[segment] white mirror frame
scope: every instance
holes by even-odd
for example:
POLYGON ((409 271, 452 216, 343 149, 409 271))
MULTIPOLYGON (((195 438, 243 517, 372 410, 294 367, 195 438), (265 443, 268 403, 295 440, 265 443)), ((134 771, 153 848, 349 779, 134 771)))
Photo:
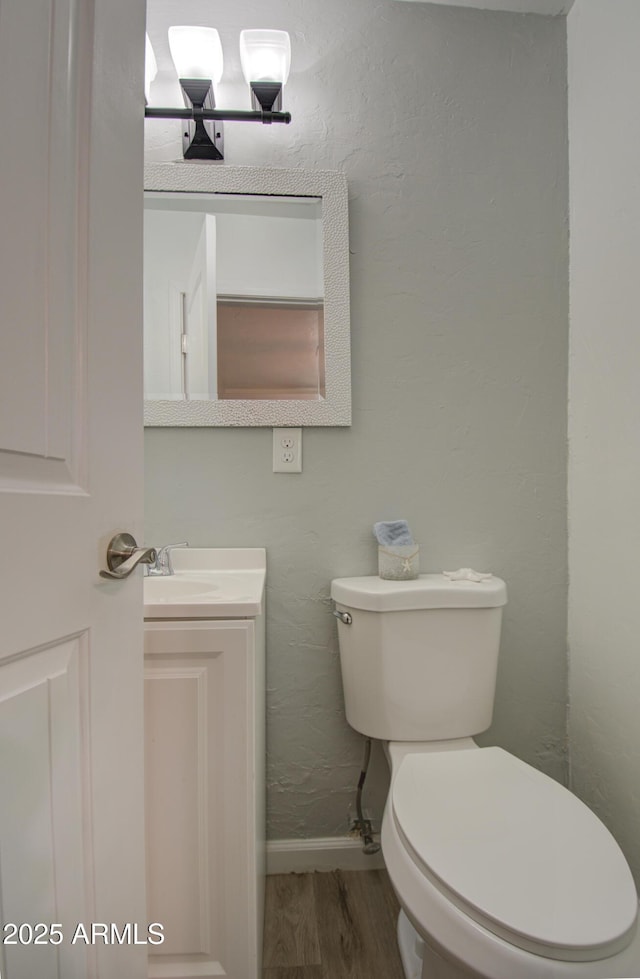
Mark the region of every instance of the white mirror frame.
POLYGON ((191 193, 272 195, 322 197, 324 285, 325 385, 325 397, 322 401, 298 400, 145 401, 144 422, 146 426, 182 427, 221 426, 254 427, 347 426, 351 423, 350 329, 349 284, 348 205, 346 177, 340 172, 297 169, 268 169, 179 162, 167 164, 146 164, 144 190, 191 193))

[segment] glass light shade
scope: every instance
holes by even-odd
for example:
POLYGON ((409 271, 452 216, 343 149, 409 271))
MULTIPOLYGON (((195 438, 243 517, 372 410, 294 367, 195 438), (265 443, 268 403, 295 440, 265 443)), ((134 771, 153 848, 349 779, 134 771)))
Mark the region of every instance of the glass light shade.
POLYGON ((148 104, 150 97, 150 87, 151 83, 155 78, 157 74, 157 64, 154 52, 148 34, 145 34, 145 80, 144 84, 145 92, 145 96, 148 104))
POLYGON ((273 82, 285 84, 289 75, 291 52, 289 35, 286 31, 274 30, 242 30, 240 34, 240 52, 242 69, 247 84, 254 82, 273 82))
POLYGON ((221 80, 223 69, 223 56, 221 43, 218 30, 211 28, 188 26, 171 26, 168 31, 170 51, 179 78, 198 78, 211 79, 215 85, 221 80))

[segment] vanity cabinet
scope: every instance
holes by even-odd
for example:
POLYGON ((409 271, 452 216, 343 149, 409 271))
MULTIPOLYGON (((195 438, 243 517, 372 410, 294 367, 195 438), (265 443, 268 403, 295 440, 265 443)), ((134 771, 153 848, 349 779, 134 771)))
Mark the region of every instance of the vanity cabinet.
POLYGON ((148 921, 163 924, 165 940, 149 958, 149 977, 188 979, 228 976, 232 979, 257 979, 261 974, 265 860, 264 763, 264 617, 260 614, 252 618, 224 619, 155 619, 145 621, 145 761, 147 889, 148 921))

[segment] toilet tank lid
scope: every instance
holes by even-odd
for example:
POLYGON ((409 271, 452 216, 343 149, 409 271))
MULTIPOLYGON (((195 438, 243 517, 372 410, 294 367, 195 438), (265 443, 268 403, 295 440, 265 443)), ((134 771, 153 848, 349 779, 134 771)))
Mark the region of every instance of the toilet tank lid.
POLYGON ((506 586, 503 580, 494 576, 479 582, 464 580, 452 580, 439 573, 420 574, 417 579, 397 581, 383 579, 377 576, 365 576, 333 579, 331 586, 331 596, 334 601, 355 609, 380 612, 444 608, 470 608, 497 607, 505 605, 507 600, 506 586))

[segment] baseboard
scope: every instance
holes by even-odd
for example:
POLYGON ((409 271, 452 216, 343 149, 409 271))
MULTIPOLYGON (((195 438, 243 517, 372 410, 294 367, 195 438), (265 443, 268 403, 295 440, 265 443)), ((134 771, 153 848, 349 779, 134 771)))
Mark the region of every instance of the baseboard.
POLYGON ((372 855, 363 854, 362 841, 348 837, 330 837, 326 838, 271 840, 266 843, 266 871, 268 875, 317 871, 382 869, 385 865, 381 851, 372 855))

